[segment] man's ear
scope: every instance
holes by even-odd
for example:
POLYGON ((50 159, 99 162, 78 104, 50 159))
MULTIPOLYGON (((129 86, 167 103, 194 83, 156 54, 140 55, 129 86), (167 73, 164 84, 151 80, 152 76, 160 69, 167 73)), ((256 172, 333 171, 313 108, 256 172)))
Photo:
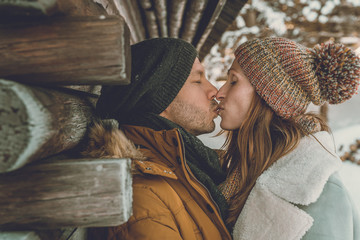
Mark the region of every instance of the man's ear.
POLYGON ((160 116, 168 119, 169 117, 169 105, 164 111, 159 114, 160 116))
POLYGON ((159 114, 160 116, 172 121, 171 110, 172 102, 164 111, 159 114))

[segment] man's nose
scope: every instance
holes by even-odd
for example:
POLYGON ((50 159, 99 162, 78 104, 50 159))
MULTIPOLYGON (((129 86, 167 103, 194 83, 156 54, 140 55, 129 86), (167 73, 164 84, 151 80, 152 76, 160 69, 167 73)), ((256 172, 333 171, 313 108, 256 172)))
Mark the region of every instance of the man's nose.
POLYGON ((208 98, 212 100, 213 99, 215 98, 218 91, 217 88, 208 81, 208 98))

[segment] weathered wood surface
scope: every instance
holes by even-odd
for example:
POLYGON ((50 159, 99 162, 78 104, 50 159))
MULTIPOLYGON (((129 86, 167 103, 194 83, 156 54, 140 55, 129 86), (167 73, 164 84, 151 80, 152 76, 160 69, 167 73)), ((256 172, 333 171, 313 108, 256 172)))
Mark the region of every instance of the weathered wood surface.
POLYGON ((238 15, 240 11, 247 1, 248 0, 227 0, 221 12, 211 30, 206 40, 202 46, 197 46, 199 50, 199 58, 202 59, 210 52, 210 50, 213 46, 215 44, 219 41, 221 37, 226 30, 229 25, 233 22, 238 15))
POLYGON ((107 15, 107 11, 106 10, 98 1, 94 0, 57 0, 57 12, 62 13, 65 15, 70 16, 92 16, 107 15))
POLYGON ((53 229, 71 227, 90 227, 115 226, 126 222, 132 213, 132 180, 130 171, 131 165, 131 159, 62 159, 43 161, 31 164, 13 172, 0 174, 0 230, 53 229))
POLYGON ((0 231, 0 239, 3 240, 86 240, 87 238, 87 229, 85 228, 68 228, 64 229, 48 230, 26 231, 14 231, 12 232, 0 231))
POLYGON ((100 4, 106 11, 108 15, 121 15, 120 12, 115 3, 117 1, 111 0, 93 0, 93 2, 100 4))
POLYGON ((142 19, 142 17, 139 10, 140 6, 137 5, 137 1, 131 0, 123 0, 119 1, 115 1, 115 3, 120 12, 120 13, 125 19, 129 27, 131 34, 131 44, 132 44, 145 40, 146 36, 145 29, 142 19))
POLYGON ((155 13, 155 9, 152 2, 149 0, 140 0, 140 4, 145 14, 145 22, 147 27, 149 38, 155 38, 159 37, 159 30, 155 13))
POLYGON ((168 6, 169 24, 169 33, 170 37, 179 37, 180 30, 182 23, 184 12, 186 6, 187 0, 172 0, 174 1, 170 1, 170 5, 168 6))
POLYGON ((17 16, 21 15, 26 16, 32 15, 37 16, 50 15, 57 11, 57 7, 57 3, 56 5, 57 0, 0 0, 0 18, 6 16, 17 16))
POLYGON ((12 80, 28 83, 74 85, 84 84, 89 85, 101 84, 116 85, 130 83, 131 65, 129 30, 122 16, 86 17, 59 17, 49 18, 48 21, 17 22, 0 25, 0 77, 12 80))
MULTIPOLYGON (((205 21, 207 22, 206 28, 202 29, 203 28, 202 24, 199 24, 201 29, 198 29, 201 31, 197 31, 194 37, 194 42, 196 43, 197 49, 199 52, 201 48, 204 44, 205 44, 206 40, 211 32, 220 15, 227 0, 219 0, 215 7, 211 13, 211 14, 206 11, 204 15, 210 15, 210 17, 204 16, 205 17, 210 20, 205 21)), ((211 2, 207 5, 214 4, 211 2)))
POLYGON ((28 163, 75 147, 85 135, 88 124, 92 121, 93 115, 93 108, 90 102, 86 99, 86 95, 77 95, 55 90, 37 87, 32 87, 11 81, 4 80, 0 79, 0 172, 5 172, 17 169, 28 163))
POLYGON ((204 11, 208 2, 208 0, 192 0, 190 3, 189 7, 186 12, 185 17, 185 19, 183 29, 181 36, 181 38, 189 42, 192 42, 198 28, 198 25, 204 13, 204 11))
POLYGON ((160 36, 163 37, 168 37, 168 33, 167 18, 166 1, 164 0, 156 0, 154 1, 155 5, 156 15, 157 16, 160 33, 160 36))

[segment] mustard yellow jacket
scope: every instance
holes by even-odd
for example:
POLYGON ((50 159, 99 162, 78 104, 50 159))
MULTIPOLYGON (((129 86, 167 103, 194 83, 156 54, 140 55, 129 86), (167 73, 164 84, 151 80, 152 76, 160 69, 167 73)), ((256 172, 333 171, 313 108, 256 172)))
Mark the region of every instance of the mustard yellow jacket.
MULTIPOLYGON (((184 239, 188 240, 203 239, 232 239, 221 217, 217 206, 207 190, 194 176, 186 163, 184 145, 180 134, 177 129, 158 131, 143 127, 126 125, 121 127, 126 137, 122 139, 120 143, 115 141, 105 142, 105 149, 117 148, 116 144, 131 145, 131 141, 139 148, 135 154, 141 153, 144 159, 133 161, 134 174, 133 179, 133 214, 125 224, 114 227, 92 229, 89 233, 90 239, 106 239, 110 240, 129 239, 184 239)), ((117 129, 113 129, 110 134, 117 135, 122 132, 117 129)), ((107 134, 97 134, 111 140, 111 136, 104 136, 107 134)), ((103 150, 102 155, 106 155, 103 150)))

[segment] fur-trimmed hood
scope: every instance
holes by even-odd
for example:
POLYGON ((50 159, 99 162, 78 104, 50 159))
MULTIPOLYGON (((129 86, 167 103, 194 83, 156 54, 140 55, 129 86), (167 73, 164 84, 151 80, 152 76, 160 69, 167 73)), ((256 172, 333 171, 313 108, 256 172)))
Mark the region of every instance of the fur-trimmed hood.
POLYGON ((119 125, 117 121, 113 119, 109 119, 107 120, 101 120, 94 122, 93 126, 89 129, 87 145, 81 154, 86 157, 103 158, 127 158, 144 160, 142 153, 135 146, 133 142, 128 139, 125 135, 122 130, 119 129, 119 125))
POLYGON ((313 224, 313 219, 309 214, 295 206, 297 204, 306 206, 317 201, 322 192, 325 185, 331 175, 341 167, 341 159, 336 155, 332 138, 327 132, 320 132, 311 137, 304 137, 300 142, 297 148, 287 155, 283 157, 276 162, 259 177, 245 204, 243 209, 234 227, 233 235, 234 239, 275 239, 279 240, 284 239, 301 239, 313 224))

